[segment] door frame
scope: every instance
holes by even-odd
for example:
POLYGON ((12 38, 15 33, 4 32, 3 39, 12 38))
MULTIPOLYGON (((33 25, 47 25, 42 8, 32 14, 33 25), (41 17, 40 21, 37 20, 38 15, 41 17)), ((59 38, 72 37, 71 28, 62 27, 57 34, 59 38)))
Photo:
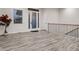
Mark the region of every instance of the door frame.
POLYGON ((28 27, 30 30, 31 31, 39 30, 39 11, 37 9, 36 12, 34 8, 34 10, 29 10, 28 8, 28 27), (31 22, 32 20, 32 13, 35 12, 36 14, 36 28, 33 29, 32 26, 31 22))

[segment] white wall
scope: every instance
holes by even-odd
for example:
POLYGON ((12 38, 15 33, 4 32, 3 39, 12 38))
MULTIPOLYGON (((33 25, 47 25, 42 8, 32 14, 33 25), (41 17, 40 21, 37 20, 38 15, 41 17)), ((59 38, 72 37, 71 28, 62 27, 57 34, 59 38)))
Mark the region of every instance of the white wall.
POLYGON ((41 9, 38 10, 40 10, 39 17, 39 27, 40 29, 44 29, 44 21, 43 16, 44 18, 43 14, 44 16, 44 11, 42 7, 41 9))
POLYGON ((58 13, 58 9, 56 8, 44 8, 43 11, 43 29, 47 29, 48 28, 47 23, 58 23, 58 18, 59 14, 58 13))
POLYGON ((44 16, 43 14, 44 19, 43 17, 45 23, 49 23, 47 22, 52 23, 61 23, 74 24, 79 24, 79 8, 45 8, 44 11, 44 16))
POLYGON ((60 19, 59 17, 60 23, 73 24, 79 24, 79 8, 62 8, 64 9, 59 9, 59 11, 60 17, 59 15, 60 19))

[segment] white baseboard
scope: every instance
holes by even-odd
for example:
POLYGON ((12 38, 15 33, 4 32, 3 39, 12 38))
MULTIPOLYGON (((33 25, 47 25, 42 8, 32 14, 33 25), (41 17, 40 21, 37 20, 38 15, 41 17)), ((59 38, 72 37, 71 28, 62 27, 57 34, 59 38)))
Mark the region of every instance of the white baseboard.
MULTIPOLYGON (((6 34, 12 34, 19 33, 30 32, 31 32, 31 30, 27 30, 27 31, 15 32, 9 32, 6 34)), ((44 29, 38 29, 38 31, 47 31, 44 29)))

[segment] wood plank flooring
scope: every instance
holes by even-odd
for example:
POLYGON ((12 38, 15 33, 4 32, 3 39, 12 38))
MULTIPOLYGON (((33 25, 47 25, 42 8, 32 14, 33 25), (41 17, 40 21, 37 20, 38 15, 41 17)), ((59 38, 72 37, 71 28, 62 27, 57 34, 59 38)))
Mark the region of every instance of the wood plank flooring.
POLYGON ((64 35, 60 35, 46 32, 47 31, 42 31, 38 32, 30 32, 22 33, 12 34, 5 36, 0 36, 0 50, 3 51, 78 51, 79 49, 79 39, 71 36, 64 35))

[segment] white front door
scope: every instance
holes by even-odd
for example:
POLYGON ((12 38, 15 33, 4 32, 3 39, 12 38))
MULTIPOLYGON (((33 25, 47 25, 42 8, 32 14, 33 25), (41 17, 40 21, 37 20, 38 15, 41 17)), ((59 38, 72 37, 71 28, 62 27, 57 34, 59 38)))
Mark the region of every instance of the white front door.
POLYGON ((36 30, 38 30, 39 26, 39 12, 35 11, 29 11, 28 17, 28 21, 29 25, 28 23, 29 26, 28 26, 31 31, 36 30))

